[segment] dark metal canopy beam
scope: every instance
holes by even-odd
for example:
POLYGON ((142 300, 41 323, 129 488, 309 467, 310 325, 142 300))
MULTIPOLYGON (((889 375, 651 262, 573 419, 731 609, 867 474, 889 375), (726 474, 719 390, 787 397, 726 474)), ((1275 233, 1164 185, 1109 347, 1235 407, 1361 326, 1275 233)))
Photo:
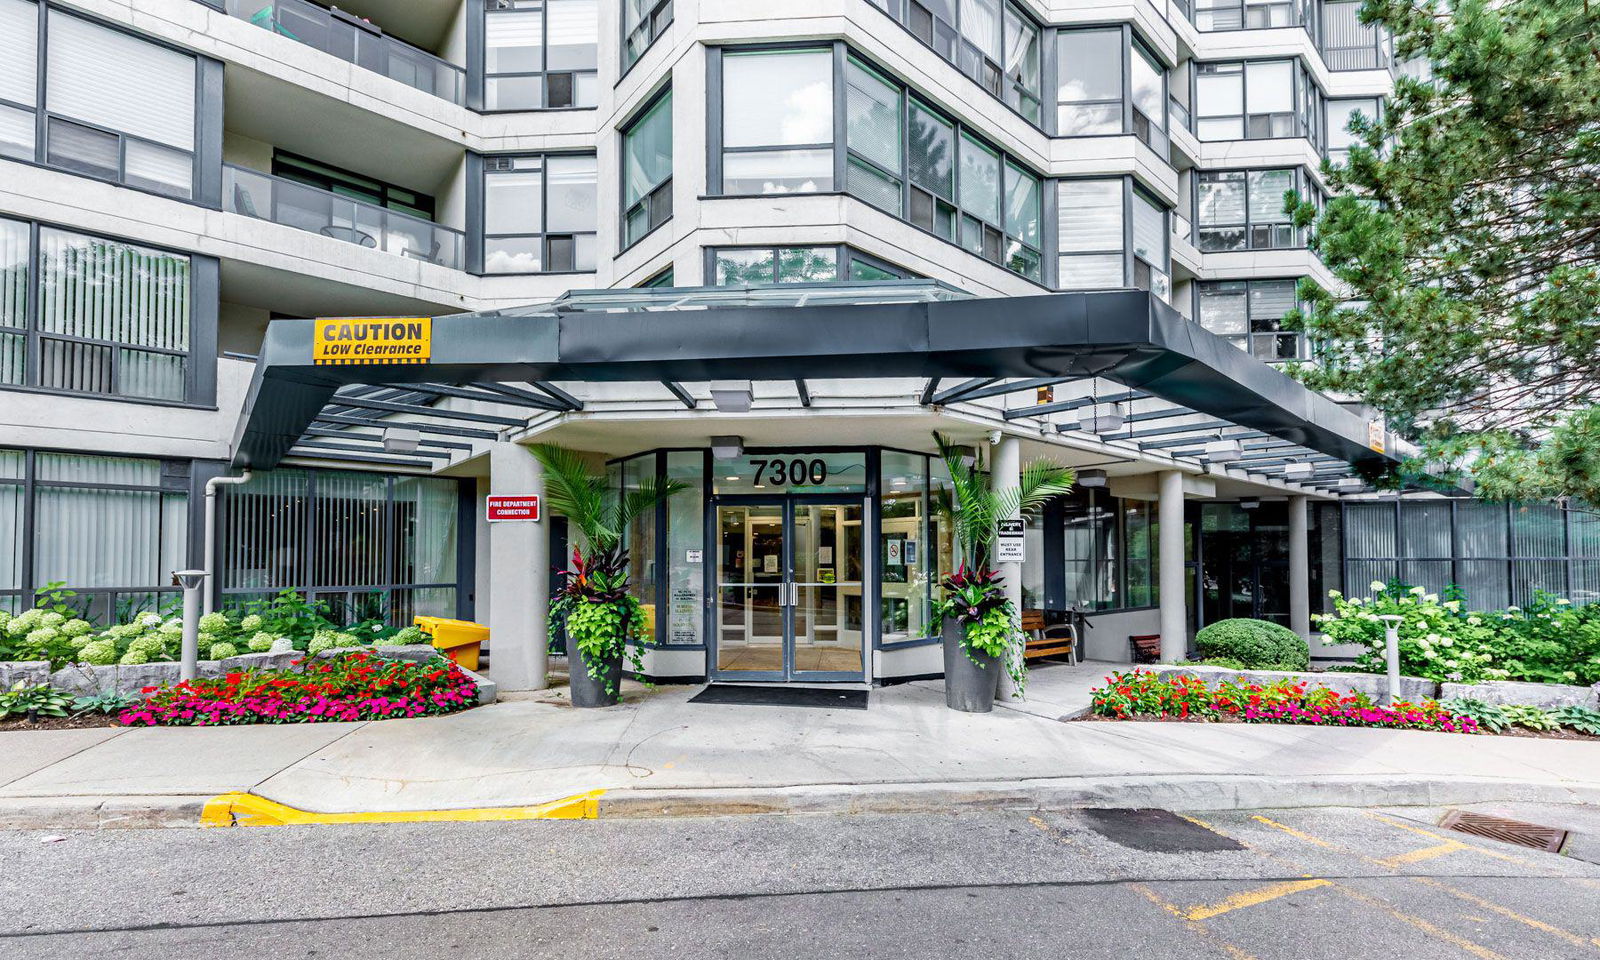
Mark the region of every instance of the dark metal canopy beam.
POLYGON ((803 378, 797 378, 795 382, 797 389, 800 402, 803 407, 809 408, 812 404, 812 398, 806 382, 803 378))
POLYGON ((934 405, 941 405, 968 398, 969 394, 996 382, 1000 378, 992 377, 978 377, 966 381, 958 385, 935 394, 930 402, 934 405))
POLYGON ((471 428, 402 421, 365 418, 318 412, 314 422, 347 426, 371 427, 381 429, 393 427, 414 430, 424 434, 458 437, 472 439, 495 440, 499 435, 493 431, 471 428))
POLYGON ((938 377, 929 377, 925 384, 919 398, 919 403, 925 406, 931 404, 942 378, 938 377))
MULTIPOLYGON (((330 429, 313 426, 308 428, 303 432, 303 436, 328 438, 346 441, 356 441, 382 443, 383 439, 382 434, 364 433, 347 430, 330 429)), ((419 445, 437 448, 461 450, 470 450, 474 448, 469 444, 423 438, 418 441, 419 445)))
MULTIPOLYGON (((1214 431, 1208 431, 1205 437, 1183 436, 1178 438, 1159 441, 1147 441, 1137 444, 1142 450, 1157 450, 1194 444, 1197 440, 1208 441, 1214 438, 1214 431)), ((1243 440, 1265 438, 1268 434, 1254 431, 1231 434, 1227 439, 1243 440)), ((1173 456, 1198 456, 1203 455, 1203 449, 1192 452, 1177 453, 1169 454, 1173 456)))
POLYGON ((377 464, 389 466, 409 467, 430 470, 434 465, 428 461, 400 459, 380 456, 341 453, 329 451, 303 450, 292 447, 285 455, 303 458, 377 464))
POLYGON ((526 421, 515 418, 466 411, 448 410, 438 408, 356 398, 340 397, 335 402, 336 406, 354 407, 379 411, 483 423, 488 423, 509 426, 524 426, 526 421))
POLYGON ((675 381, 662 379, 661 383, 681 402, 689 409, 695 409, 698 402, 682 385, 675 381))
MULTIPOLYGON (((321 450, 343 451, 352 453, 371 454, 383 452, 369 447, 302 438, 297 444, 297 448, 315 448, 321 450)), ((422 449, 419 444, 418 450, 406 452, 413 455, 440 458, 448 461, 452 455, 446 451, 430 449, 422 449)))
POLYGON ((532 408, 547 411, 564 410, 566 406, 550 398, 531 394, 519 395, 483 389, 476 389, 431 383, 418 385, 413 388, 416 392, 432 396, 472 400, 480 402, 532 408))
POLYGON ((1353 463, 1391 463, 1397 458, 1367 448, 1367 421, 1191 322, 1145 290, 1049 294, 991 299, 731 306, 676 316, 658 311, 556 311, 543 306, 433 318, 431 361, 423 364, 319 365, 312 358, 315 320, 280 320, 270 323, 236 433, 234 465, 268 469, 285 454, 329 401, 375 410, 454 419, 489 417, 332 395, 353 384, 524 382, 542 381, 665 382, 683 400, 682 381, 812 379, 963 378, 963 387, 975 390, 1004 378, 1102 378, 1202 414, 1205 421, 1160 431, 1194 431, 1233 428, 1272 435, 1353 463))

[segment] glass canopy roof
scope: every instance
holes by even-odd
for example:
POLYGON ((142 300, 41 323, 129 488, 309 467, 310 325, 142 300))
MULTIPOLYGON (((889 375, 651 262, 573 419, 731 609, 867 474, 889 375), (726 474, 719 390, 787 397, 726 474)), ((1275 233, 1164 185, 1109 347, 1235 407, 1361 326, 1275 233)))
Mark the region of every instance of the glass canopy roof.
POLYGON ((738 308, 929 302, 973 299, 972 295, 936 280, 913 279, 851 283, 825 282, 699 287, 668 287, 569 291, 547 304, 499 311, 505 315, 527 315, 548 313, 669 311, 738 308))

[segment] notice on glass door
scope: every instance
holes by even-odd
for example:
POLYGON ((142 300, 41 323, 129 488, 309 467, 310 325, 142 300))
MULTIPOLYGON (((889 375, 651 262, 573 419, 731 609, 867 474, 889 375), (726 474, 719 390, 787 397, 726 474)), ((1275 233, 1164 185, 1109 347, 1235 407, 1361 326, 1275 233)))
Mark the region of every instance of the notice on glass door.
POLYGON ((779 557, 775 554, 769 554, 763 556, 763 573, 774 574, 779 571, 779 557))

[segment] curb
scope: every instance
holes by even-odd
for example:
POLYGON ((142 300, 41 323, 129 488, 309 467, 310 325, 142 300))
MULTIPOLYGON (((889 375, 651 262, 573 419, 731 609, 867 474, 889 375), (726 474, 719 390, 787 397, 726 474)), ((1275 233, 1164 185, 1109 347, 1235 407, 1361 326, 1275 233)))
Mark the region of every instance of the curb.
POLYGON ((528 806, 435 810, 322 813, 301 810, 248 793, 200 796, 0 798, 0 829, 127 829, 424 822, 480 822, 542 819, 631 819, 808 814, 907 814, 1083 808, 1154 808, 1195 811, 1336 806, 1450 806, 1490 802, 1600 804, 1600 784, 1568 781, 1521 781, 1465 777, 1403 777, 1340 775, 1279 778, 1249 775, 1139 775, 1008 781, 886 784, 833 784, 759 788, 639 789, 598 790, 528 806))

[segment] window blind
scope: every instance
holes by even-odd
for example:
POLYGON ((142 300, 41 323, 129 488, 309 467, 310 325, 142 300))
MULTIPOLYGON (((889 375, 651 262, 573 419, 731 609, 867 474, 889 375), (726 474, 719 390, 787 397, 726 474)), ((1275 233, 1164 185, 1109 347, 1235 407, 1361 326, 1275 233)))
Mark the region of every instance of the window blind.
POLYGON ((25 0, 0 0, 0 98, 28 106, 36 106, 37 26, 37 4, 25 0))
POLYGON ((49 54, 47 58, 47 106, 52 112, 188 151, 194 150, 196 67, 193 57, 57 11, 49 12, 49 54))

